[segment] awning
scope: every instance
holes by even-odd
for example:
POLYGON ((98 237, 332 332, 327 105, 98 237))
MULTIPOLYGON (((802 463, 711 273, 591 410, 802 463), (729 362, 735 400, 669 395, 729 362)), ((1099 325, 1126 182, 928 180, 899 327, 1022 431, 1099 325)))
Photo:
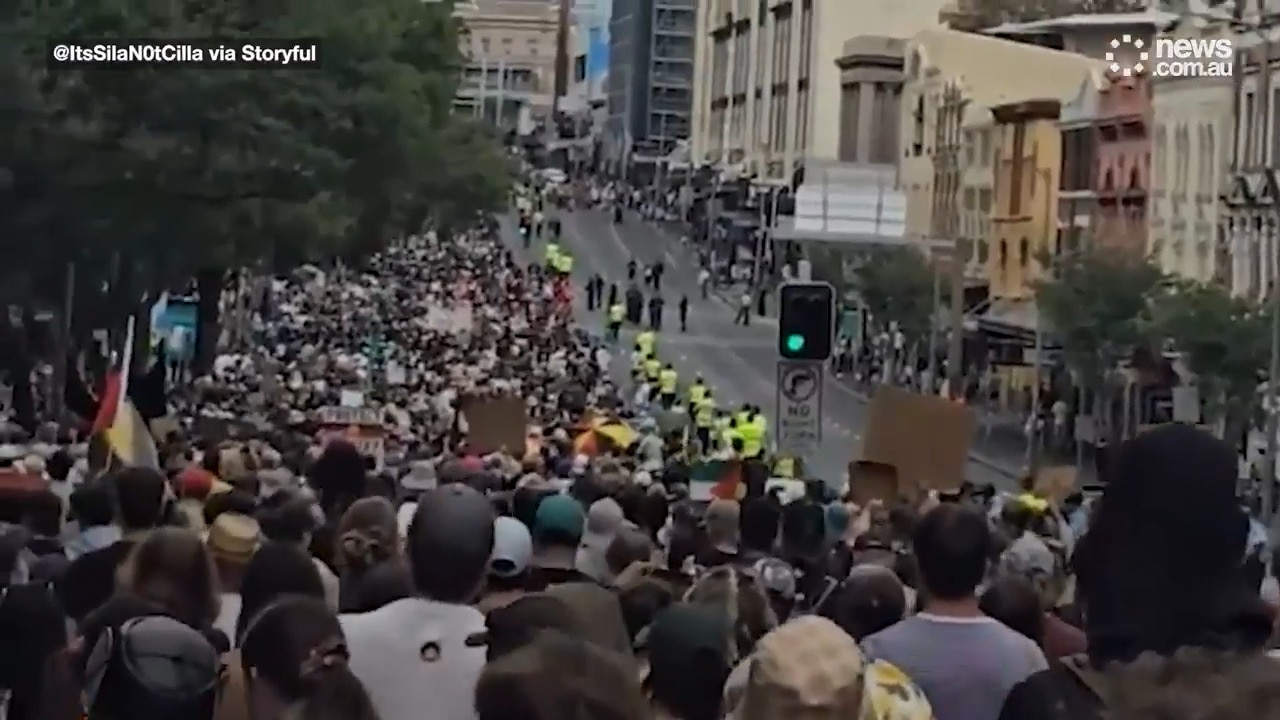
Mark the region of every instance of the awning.
POLYGON ((971 319, 975 320, 978 328, 984 331, 1019 335, 1028 334, 1034 335, 1037 328, 1038 310, 1033 300, 1018 298, 997 298, 989 302, 984 309, 979 309, 970 315, 971 319))

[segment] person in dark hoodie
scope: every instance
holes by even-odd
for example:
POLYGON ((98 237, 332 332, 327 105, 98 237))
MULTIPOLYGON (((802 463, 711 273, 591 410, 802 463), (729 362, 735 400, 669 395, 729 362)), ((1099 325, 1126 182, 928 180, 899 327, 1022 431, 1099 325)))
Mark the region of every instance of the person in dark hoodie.
POLYGON ((1236 455, 1226 443, 1188 425, 1166 425, 1129 440, 1117 449, 1106 486, 1087 533, 1079 540, 1072 560, 1077 578, 1077 596, 1086 617, 1087 654, 1069 657, 1024 680, 1007 695, 1000 720, 1186 719, 1280 717, 1280 672, 1264 652, 1271 630, 1271 620, 1259 597, 1259 588, 1245 579, 1244 560, 1248 524, 1235 494, 1236 455))

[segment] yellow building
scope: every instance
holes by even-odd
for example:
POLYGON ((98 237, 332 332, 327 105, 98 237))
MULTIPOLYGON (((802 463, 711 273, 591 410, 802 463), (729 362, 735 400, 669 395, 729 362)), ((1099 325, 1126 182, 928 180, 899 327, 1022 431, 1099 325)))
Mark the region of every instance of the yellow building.
MULTIPOLYGON (((1102 66, 1101 62, 1084 56, 993 37, 947 29, 928 29, 916 34, 907 43, 901 107, 902 123, 899 154, 901 186, 907 197, 907 236, 924 240, 935 226, 932 209, 938 204, 934 194, 935 142, 943 92, 950 82, 958 85, 967 104, 963 125, 965 146, 959 154, 961 191, 959 227, 961 232, 985 232, 987 227, 981 208, 990 204, 991 195, 984 181, 992 177, 992 148, 996 145, 987 108, 1006 102, 1037 96, 1068 97, 1078 88, 1086 73, 1102 66)), ((979 256, 984 252, 983 240, 988 240, 987 254, 990 258, 989 237, 969 237, 979 256)))
POLYGON ((1061 161, 1061 132, 1058 125, 1061 103, 1056 99, 1031 99, 992 107, 996 138, 995 193, 991 216, 991 250, 987 266, 991 298, 1021 299, 1034 297, 1033 284, 1041 275, 1040 255, 1051 251, 1057 231, 1057 199, 1061 161))

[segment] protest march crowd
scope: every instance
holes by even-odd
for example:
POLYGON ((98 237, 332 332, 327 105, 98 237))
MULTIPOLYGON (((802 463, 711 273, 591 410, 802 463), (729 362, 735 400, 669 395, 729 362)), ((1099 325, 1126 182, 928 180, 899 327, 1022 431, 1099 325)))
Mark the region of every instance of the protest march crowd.
MULTIPOLYGON (((1235 454, 1225 443, 1190 426, 1161 426, 1118 447, 1101 496, 1002 493, 964 483, 955 491, 855 502, 847 478, 808 478, 799 493, 776 491, 758 409, 717 409, 698 420, 706 394, 675 383, 651 345, 595 337, 599 322, 578 319, 562 261, 544 260, 532 240, 505 243, 497 222, 454 236, 425 235, 399 242, 361 267, 306 268, 272 281, 243 347, 227 347, 210 372, 170 392, 167 415, 129 433, 118 429, 138 414, 123 391, 108 418, 105 464, 85 445, 59 443, 42 430, 0 447, 0 695, 5 720, 837 720, 1280 719, 1280 669, 1272 656, 1278 606, 1272 559, 1235 494, 1235 454), (689 491, 707 458, 737 467, 726 493, 720 479, 710 500, 689 491)), ((528 192, 520 203, 533 235, 558 212, 528 192)), ((611 335, 645 330, 595 297, 611 335)))

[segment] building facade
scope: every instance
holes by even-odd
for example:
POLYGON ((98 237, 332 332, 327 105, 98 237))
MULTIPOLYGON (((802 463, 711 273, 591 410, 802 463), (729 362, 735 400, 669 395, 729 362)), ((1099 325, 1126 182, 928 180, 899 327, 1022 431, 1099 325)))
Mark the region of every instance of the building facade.
MULTIPOLYGON (((1237 280, 1240 291, 1247 287, 1245 266, 1233 267, 1226 231, 1226 213, 1220 198, 1227 185, 1234 120, 1232 116, 1233 88, 1232 78, 1152 78, 1153 128, 1149 252, 1166 272, 1202 282, 1237 280)), ((1182 25, 1173 37, 1216 38, 1224 32, 1222 28, 1182 25)))
POLYGON ((984 283, 987 277, 986 268, 990 258, 991 218, 995 186, 996 134, 994 119, 989 108, 977 105, 970 100, 965 109, 962 124, 962 153, 959 170, 962 201, 959 210, 959 227, 972 249, 967 259, 965 274, 967 278, 975 278, 984 283))
POLYGON ((905 39, 923 28, 937 25, 943 0, 927 0, 905 4, 891 0, 865 0, 852 9, 845 0, 707 0, 701 3, 698 19, 699 47, 697 92, 692 150, 695 161, 735 166, 743 172, 774 181, 786 180, 806 157, 831 161, 839 158, 841 127, 841 71, 835 64, 850 37, 865 36, 905 39))
POLYGON ((839 132, 837 138, 837 159, 844 163, 896 164, 899 141, 902 89, 904 78, 905 40, 883 36, 857 36, 846 41, 836 62, 840 72, 839 132))
POLYGON ((455 12, 466 28, 464 54, 468 58, 456 103, 459 109, 503 126, 513 126, 523 113, 545 114, 553 107, 558 16, 556 3, 525 0, 474 0, 457 6, 455 12))
POLYGON ((1275 207, 1279 190, 1274 187, 1273 174, 1266 171, 1280 166, 1280 67, 1273 62, 1267 77, 1263 77, 1260 66, 1261 50, 1257 37, 1239 36, 1234 40, 1237 62, 1232 105, 1237 110, 1227 140, 1231 149, 1223 196, 1223 221, 1230 267, 1229 281, 1233 293, 1258 301, 1265 300, 1273 283, 1279 278, 1280 228, 1277 224, 1275 207))
POLYGON ((1091 73, 1081 83, 1077 94, 1061 108, 1059 127, 1061 134, 1062 160, 1060 172, 1058 212, 1059 240, 1055 254, 1076 252, 1085 248, 1091 240, 1094 221, 1097 215, 1098 146, 1096 129, 1099 113, 1099 93, 1105 81, 1101 73, 1091 73))
MULTIPOLYGON (((970 172, 968 162, 988 162, 998 134, 987 109, 1017 98, 1051 98, 1061 102, 1073 96, 1086 73, 1099 69, 1103 63, 1083 56, 997 38, 946 29, 933 29, 919 33, 907 42, 902 106, 899 156, 900 178, 908 202, 908 235, 918 239, 926 237, 935 226, 934 148, 941 99, 948 84, 957 83, 967 104, 964 125, 967 146, 962 153, 962 206, 976 225, 983 202, 983 190, 993 187, 985 182, 993 176, 985 171, 970 172), (965 197, 965 188, 971 189, 971 201, 965 197)), ((987 236, 988 266, 995 246, 987 236)))
POLYGON ((1151 152, 1150 127, 1151 111, 1150 84, 1143 76, 1127 77, 1111 74, 1098 92, 1097 113, 1094 128, 1097 146, 1096 169, 1097 217, 1092 230, 1091 243, 1105 252, 1141 257, 1146 253, 1148 190, 1150 183, 1151 152))
POLYGON ((694 74, 695 33, 697 4, 694 0, 629 0, 614 3, 609 30, 609 67, 604 84, 608 111, 605 129, 605 153, 616 162, 622 162, 634 152, 650 155, 661 155, 672 151, 679 141, 689 138, 694 74))
POLYGON ((1033 284, 1042 275, 1041 254, 1054 252, 1057 240, 1057 196, 1061 163, 1061 134, 1058 124, 1061 105, 1057 99, 1029 99, 991 108, 995 120, 998 152, 996 171, 996 192, 992 211, 993 253, 988 265, 990 294, 992 298, 1029 300, 1033 297, 1033 284))
POLYGON ((563 108, 567 112, 574 113, 585 112, 595 102, 603 102, 605 98, 605 80, 608 71, 609 53, 609 31, 613 0, 575 0, 570 14, 573 27, 573 43, 571 47, 570 79, 568 91, 563 108))

